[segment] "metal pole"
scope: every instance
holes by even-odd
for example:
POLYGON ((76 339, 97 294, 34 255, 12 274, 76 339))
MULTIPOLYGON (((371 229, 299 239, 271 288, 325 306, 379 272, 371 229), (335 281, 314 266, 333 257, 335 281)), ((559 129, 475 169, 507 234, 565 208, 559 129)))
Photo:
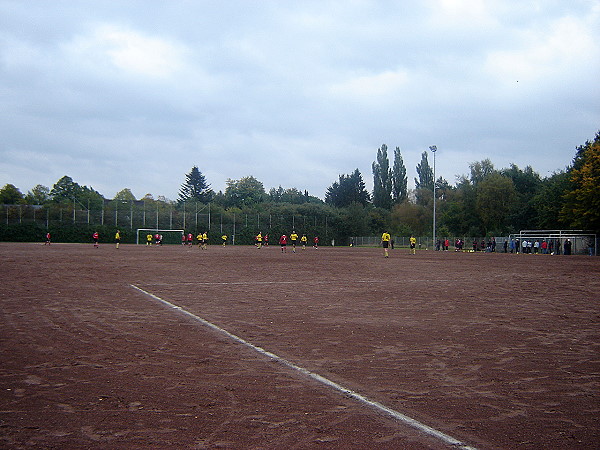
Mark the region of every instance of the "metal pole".
POLYGON ((432 245, 435 249, 436 241, 436 155, 437 147, 434 145, 429 147, 433 154, 433 241, 432 245))

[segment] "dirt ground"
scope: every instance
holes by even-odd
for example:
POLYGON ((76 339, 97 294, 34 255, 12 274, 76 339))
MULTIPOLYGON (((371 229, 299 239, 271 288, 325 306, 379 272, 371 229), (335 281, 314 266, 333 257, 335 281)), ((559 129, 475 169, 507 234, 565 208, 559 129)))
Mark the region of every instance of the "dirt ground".
POLYGON ((256 346, 443 433, 468 446, 484 449, 600 448, 600 257, 422 252, 414 256, 397 249, 385 260, 381 249, 324 248, 282 252, 275 245, 268 248, 211 246, 206 250, 176 246, 153 247, 103 244, 97 250, 90 244, 0 244, 0 448, 296 448, 448 448, 451 444, 414 428, 371 405, 344 394, 206 325, 199 317, 256 346))

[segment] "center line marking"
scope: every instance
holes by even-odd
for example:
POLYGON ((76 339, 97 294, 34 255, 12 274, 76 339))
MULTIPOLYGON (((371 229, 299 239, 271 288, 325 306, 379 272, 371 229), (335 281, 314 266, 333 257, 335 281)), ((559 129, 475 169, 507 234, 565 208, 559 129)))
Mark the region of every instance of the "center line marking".
POLYGON ((370 399, 354 391, 324 377, 307 369, 297 365, 277 355, 251 343, 208 321, 174 304, 140 288, 136 285, 130 284, 132 288, 169 307, 191 318, 241 344, 287 367, 303 374, 337 391, 377 410, 432 437, 436 438, 445 443, 456 448, 467 450, 476 450, 476 449, 444 433, 390 408, 376 401, 370 399))

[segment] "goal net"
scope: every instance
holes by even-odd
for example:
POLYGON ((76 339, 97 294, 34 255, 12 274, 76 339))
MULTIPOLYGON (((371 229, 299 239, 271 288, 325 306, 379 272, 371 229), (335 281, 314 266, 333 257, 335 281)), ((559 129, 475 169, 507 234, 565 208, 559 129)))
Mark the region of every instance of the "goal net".
POLYGON ((149 241, 153 246, 156 242, 156 235, 162 236, 162 244, 181 244, 182 240, 182 235, 184 234, 184 230, 165 229, 153 229, 141 228, 136 230, 136 244, 142 244, 146 246, 149 241))

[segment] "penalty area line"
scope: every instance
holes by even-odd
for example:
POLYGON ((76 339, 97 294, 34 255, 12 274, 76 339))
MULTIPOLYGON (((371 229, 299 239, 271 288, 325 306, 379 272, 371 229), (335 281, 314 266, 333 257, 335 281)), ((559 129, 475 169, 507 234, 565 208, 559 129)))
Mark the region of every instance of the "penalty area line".
POLYGON ((467 450, 475 450, 475 448, 470 446, 447 434, 433 428, 367 397, 307 369, 297 365, 234 334, 194 314, 135 285, 129 284, 132 288, 145 295, 180 313, 189 317, 215 331, 279 363, 312 379, 361 403, 370 407, 445 443, 456 448, 467 450))

